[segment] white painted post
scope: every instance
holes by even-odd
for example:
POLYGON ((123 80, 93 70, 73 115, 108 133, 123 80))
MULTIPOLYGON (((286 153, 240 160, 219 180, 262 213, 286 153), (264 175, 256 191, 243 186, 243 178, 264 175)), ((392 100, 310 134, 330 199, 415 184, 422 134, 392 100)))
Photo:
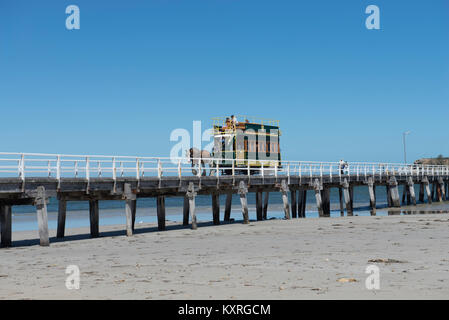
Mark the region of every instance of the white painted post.
POLYGON ((112 162, 112 174, 114 182, 115 182, 117 177, 116 174, 116 162, 115 157, 113 157, 112 162))
POLYGON ((140 159, 136 158, 136 179, 138 180, 140 179, 140 175, 139 168, 140 167, 139 164, 139 160, 140 159))
POLYGON ((158 178, 161 179, 162 175, 162 167, 160 159, 157 160, 158 172, 158 178))
POLYGON ((89 182, 90 178, 90 172, 89 157, 86 157, 86 164, 85 168, 86 172, 86 178, 89 182))
POLYGON ((22 154, 21 157, 20 163, 20 167, 19 172, 20 170, 20 176, 23 182, 25 179, 25 163, 24 154, 22 154))
POLYGON ((102 176, 101 165, 101 161, 97 161, 97 166, 98 176, 100 177, 102 176))
POLYGON ((58 181, 58 185, 60 183, 61 173, 61 168, 60 157, 58 154, 57 158, 56 169, 56 177, 58 181))

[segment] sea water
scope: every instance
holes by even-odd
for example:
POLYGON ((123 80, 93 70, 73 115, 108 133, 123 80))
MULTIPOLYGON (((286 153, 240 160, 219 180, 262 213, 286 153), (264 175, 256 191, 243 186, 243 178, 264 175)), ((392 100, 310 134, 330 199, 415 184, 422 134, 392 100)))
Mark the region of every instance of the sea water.
MULTIPOLYGON (((100 215, 100 226, 113 225, 126 225, 125 201, 110 201, 99 201, 100 215)), ((89 205, 87 201, 69 201, 67 205, 66 228, 89 227, 89 205)), ((31 206, 13 206, 12 231, 38 230, 35 208, 31 206)), ((137 200, 136 221, 136 227, 143 223, 157 223, 156 198, 141 198, 137 200)), ((354 215, 365 216, 370 215, 368 187, 364 186, 354 187, 354 197, 353 201, 354 215)), ((166 221, 183 222, 183 197, 166 197, 166 221)), ((212 221, 211 197, 206 195, 198 195, 196 199, 196 213, 198 221, 212 221)), ((269 192, 269 205, 267 215, 267 219, 280 219, 284 218, 283 206, 280 192, 269 192)), ((400 214, 414 213, 406 209, 399 211, 381 210, 387 208, 386 187, 376 187, 377 215, 400 214)), ((49 229, 57 229, 57 222, 58 200, 51 197, 48 206, 48 219, 49 229)), ((318 214, 314 190, 308 190, 307 197, 306 218, 317 218, 318 214)), ((331 207, 331 217, 340 217, 339 193, 337 188, 333 188, 330 193, 331 207)), ((233 194, 231 218, 238 220, 243 220, 239 195, 233 194)), ((256 220, 255 193, 248 193, 249 220, 256 220)), ((416 210, 431 212, 442 212, 449 211, 449 205, 445 203, 432 206, 421 207, 416 210)), ((223 219, 226 196, 220 196, 220 219, 223 219)), ((399 186, 399 192, 401 196, 403 186, 399 186)), ((419 185, 414 192, 418 195, 419 185)))

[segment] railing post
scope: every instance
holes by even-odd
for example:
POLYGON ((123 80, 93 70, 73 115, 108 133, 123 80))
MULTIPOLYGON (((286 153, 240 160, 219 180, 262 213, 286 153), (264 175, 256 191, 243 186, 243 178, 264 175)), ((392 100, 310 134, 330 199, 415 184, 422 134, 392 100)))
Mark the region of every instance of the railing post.
MULTIPOLYGON (((139 160, 140 159, 136 158, 136 178, 139 182, 140 176, 140 169, 139 160)), ((158 176, 159 178, 159 173, 158 176)))
POLYGON ((24 153, 23 155, 22 153, 19 167, 19 171, 20 177, 22 180, 23 182, 25 179, 25 164, 24 153))
POLYGON ((102 175, 101 165, 101 161, 98 161, 97 164, 98 176, 101 177, 102 175))
POLYGON ((162 167, 160 159, 157 160, 157 164, 158 168, 157 166, 158 172, 158 178, 161 179, 162 175, 162 167))
POLYGON ((56 177, 58 181, 58 183, 60 182, 61 174, 61 168, 60 157, 58 154, 57 158, 56 169, 56 177))
POLYGON ((220 162, 216 161, 216 174, 217 180, 219 177, 219 163, 220 162))
POLYGON ((112 162, 112 174, 114 182, 115 182, 117 177, 116 174, 116 161, 115 157, 113 157, 112 162))
POLYGON ((182 176, 181 161, 181 160, 178 160, 178 176, 180 180, 182 176))
POLYGON ((48 161, 47 164, 48 177, 50 178, 51 176, 51 161, 48 161))
POLYGON ((89 182, 90 178, 90 172, 89 157, 86 157, 86 164, 85 168, 86 172, 86 178, 89 182))

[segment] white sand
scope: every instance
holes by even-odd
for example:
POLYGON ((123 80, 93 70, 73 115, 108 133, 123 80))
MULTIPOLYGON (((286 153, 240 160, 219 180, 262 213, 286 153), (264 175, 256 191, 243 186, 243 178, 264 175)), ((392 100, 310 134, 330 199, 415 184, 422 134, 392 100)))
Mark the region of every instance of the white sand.
MULTIPOLYGON (((217 226, 200 226, 198 230, 175 228, 170 222, 168 231, 158 232, 153 229, 128 237, 124 236, 123 226, 99 228, 104 235, 97 239, 88 239, 88 229, 68 229, 68 235, 84 235, 43 247, 20 240, 37 238, 37 232, 17 232, 13 234, 14 248, 0 249, 0 299, 242 299, 449 299, 449 214, 426 214, 405 216, 317 218, 252 222, 248 225, 237 223, 217 226), (370 291, 365 288, 365 269, 371 259, 388 259, 399 259, 403 263, 374 263, 380 267, 380 290, 370 291), (65 288, 66 266, 79 265, 81 276, 80 290, 69 290, 65 288), (356 282, 340 283, 339 278, 355 278, 356 282)), ((137 225, 138 229, 154 227, 154 225, 137 225)))

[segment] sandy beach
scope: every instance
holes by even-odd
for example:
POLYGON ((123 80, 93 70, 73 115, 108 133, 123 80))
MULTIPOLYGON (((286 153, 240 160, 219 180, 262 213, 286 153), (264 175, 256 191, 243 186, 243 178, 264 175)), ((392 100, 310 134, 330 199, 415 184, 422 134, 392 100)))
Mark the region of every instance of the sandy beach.
MULTIPOLYGON (((271 220, 243 225, 239 221, 214 227, 209 223, 201 223, 196 232, 169 221, 167 231, 158 232, 153 224, 138 224, 135 236, 126 237, 122 226, 100 227, 101 238, 90 239, 87 228, 68 229, 64 242, 53 238, 50 248, 37 246, 37 231, 23 231, 13 233, 14 247, 0 250, 0 299, 445 299, 449 298, 449 214, 417 214, 370 217, 360 216, 337 218, 314 218, 286 220, 271 220), (365 288, 366 267, 373 264, 380 268, 380 290, 369 290, 365 288), (65 285, 67 265, 77 265, 80 270, 80 290, 68 290, 65 285)), ((51 236, 55 237, 55 231, 51 229, 51 236)))

